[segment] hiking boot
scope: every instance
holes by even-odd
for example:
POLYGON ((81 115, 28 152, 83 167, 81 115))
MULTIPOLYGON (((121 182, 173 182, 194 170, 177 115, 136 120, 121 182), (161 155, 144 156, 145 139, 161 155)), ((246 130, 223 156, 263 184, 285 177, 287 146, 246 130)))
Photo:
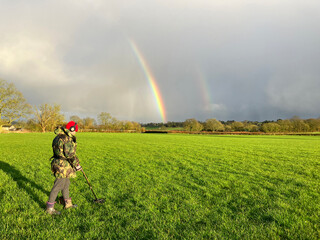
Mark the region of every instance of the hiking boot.
POLYGON ((53 203, 47 202, 47 205, 46 212, 51 215, 59 215, 62 213, 54 209, 54 204, 56 203, 53 203))
POLYGON ((78 207, 75 203, 73 206, 71 198, 67 199, 65 199, 65 208, 64 206, 65 209, 72 208, 77 208, 78 207))
POLYGON ((62 213, 58 211, 53 208, 47 208, 46 211, 48 214, 53 215, 59 215, 62 213))

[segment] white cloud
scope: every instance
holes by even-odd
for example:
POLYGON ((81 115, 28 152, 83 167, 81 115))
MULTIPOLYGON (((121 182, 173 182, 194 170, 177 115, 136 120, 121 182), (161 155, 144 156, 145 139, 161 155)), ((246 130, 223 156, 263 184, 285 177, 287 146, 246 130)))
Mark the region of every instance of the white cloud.
POLYGON ((4 42, 0 40, 0 73, 6 76, 10 76, 14 79, 18 79, 24 83, 33 84, 37 84, 54 85, 58 84, 59 85, 68 83, 69 79, 65 72, 64 67, 58 52, 57 53, 55 44, 49 39, 45 39, 34 36, 28 36, 24 34, 17 34, 14 36, 7 36, 4 42))

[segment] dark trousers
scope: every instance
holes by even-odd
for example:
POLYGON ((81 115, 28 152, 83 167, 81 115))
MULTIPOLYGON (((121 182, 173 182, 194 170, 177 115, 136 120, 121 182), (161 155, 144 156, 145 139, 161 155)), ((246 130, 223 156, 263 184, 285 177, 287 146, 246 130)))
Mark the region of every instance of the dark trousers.
POLYGON ((54 203, 56 199, 59 192, 61 191, 64 199, 69 199, 69 191, 70 179, 68 178, 56 178, 55 182, 54 180, 54 185, 50 193, 49 200, 50 203, 54 203))

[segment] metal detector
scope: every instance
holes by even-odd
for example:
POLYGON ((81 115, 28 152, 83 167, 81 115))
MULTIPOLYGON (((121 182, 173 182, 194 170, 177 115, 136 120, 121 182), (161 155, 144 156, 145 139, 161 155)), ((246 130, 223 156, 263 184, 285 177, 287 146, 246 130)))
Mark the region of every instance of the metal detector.
POLYGON ((98 199, 92 188, 91 184, 90 184, 86 175, 84 171, 83 170, 82 168, 81 170, 91 190, 95 198, 93 201, 95 203, 104 203, 105 201, 105 199, 98 199))

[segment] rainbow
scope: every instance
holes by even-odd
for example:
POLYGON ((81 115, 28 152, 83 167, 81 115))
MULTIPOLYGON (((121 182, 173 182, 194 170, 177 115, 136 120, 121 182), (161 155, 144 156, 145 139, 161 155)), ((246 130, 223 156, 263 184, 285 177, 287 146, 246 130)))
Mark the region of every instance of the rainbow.
POLYGON ((158 86, 156 82, 156 80, 147 64, 147 63, 141 52, 139 50, 137 46, 133 40, 129 40, 130 45, 135 55, 138 60, 141 67, 146 77, 153 92, 158 108, 160 114, 162 119, 163 123, 167 122, 166 117, 165 109, 163 100, 158 86))
POLYGON ((201 95, 203 99, 204 107, 206 111, 213 111, 212 106, 213 106, 212 101, 213 103, 212 98, 210 92, 210 88, 208 85, 206 76, 203 74, 203 70, 202 72, 199 67, 196 68, 197 72, 197 81, 201 91, 201 95))

